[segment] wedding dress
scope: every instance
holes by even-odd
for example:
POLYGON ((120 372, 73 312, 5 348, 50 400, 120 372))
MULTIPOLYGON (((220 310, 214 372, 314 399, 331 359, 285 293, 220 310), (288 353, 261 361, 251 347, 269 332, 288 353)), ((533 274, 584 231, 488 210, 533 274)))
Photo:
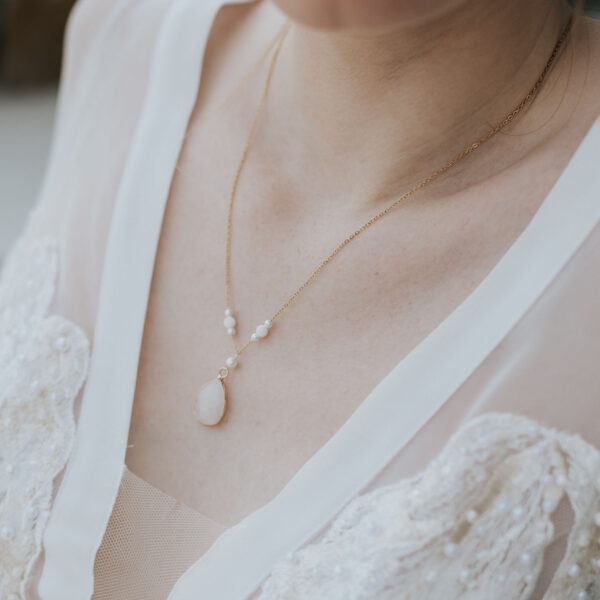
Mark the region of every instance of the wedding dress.
POLYGON ((0 600, 157 600, 392 599, 600 599, 600 183, 600 120, 596 121, 529 224, 479 286, 374 388, 341 428, 309 459, 276 497, 232 527, 226 527, 157 490, 128 470, 124 462, 146 307, 165 202, 197 90, 206 40, 222 0, 83 0, 71 18, 68 39, 78 38, 79 55, 67 52, 51 159, 37 206, 4 265, 0 286, 0 600))

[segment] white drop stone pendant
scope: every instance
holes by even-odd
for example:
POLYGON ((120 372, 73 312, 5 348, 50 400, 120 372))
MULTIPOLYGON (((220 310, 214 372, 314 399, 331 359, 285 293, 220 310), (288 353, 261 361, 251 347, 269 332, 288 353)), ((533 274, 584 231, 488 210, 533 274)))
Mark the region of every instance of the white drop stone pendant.
POLYGON ((202 424, 206 426, 215 426, 221 421, 225 413, 227 405, 227 391, 222 377, 218 377, 210 381, 201 388, 197 396, 194 408, 194 414, 197 420, 202 424))

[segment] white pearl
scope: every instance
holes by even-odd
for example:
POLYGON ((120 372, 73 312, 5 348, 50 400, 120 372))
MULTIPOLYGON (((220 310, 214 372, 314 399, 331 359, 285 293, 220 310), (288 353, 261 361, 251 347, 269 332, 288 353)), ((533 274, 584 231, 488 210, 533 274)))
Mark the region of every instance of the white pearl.
POLYGON ((512 515, 514 519, 518 519, 522 517, 525 513, 525 509, 522 506, 518 505, 514 507, 512 511, 512 515))
POLYGON ((436 571, 432 570, 428 572, 425 577, 425 580, 429 583, 433 582, 436 578, 437 574, 436 571))
POLYGON ((501 573, 497 575, 497 581, 501 583, 505 582, 506 578, 506 575, 501 573))
POLYGON ((449 558, 455 555, 457 550, 457 545, 451 542, 449 544, 448 542, 444 548, 444 554, 449 558))
POLYGON ((237 364, 237 357, 235 356, 231 357, 228 357, 226 360, 226 365, 228 368, 232 368, 236 366, 237 364))
POLYGON ((250 338, 253 343, 259 339, 256 333, 252 333, 250 338))
POLYGON ((525 552, 521 554, 520 559, 521 563, 525 565, 529 565, 531 564, 533 559, 532 555, 528 552, 525 552))
POLYGON ((26 513, 29 518, 34 519, 38 517, 39 513, 39 509, 34 505, 30 505, 26 510, 26 513))
POLYGON ((577 564, 573 564, 569 567, 568 571, 568 575, 573 578, 577 577, 580 573, 580 568, 577 564))
POLYGON ((596 569, 600 569, 600 558, 592 558, 591 562, 593 567, 596 569))
POLYGON ((62 337, 57 338, 54 345, 56 349, 60 351, 64 351, 67 350, 68 346, 68 342, 66 338, 61 336, 62 337))
POLYGON ((600 526, 600 512, 596 512, 594 516, 594 522, 599 528, 600 526))
POLYGON ((33 380, 30 384, 30 389, 32 392, 36 392, 39 391, 40 387, 40 382, 37 380, 33 380))
POLYGON ((533 576, 531 574, 527 574, 526 576, 525 574, 524 580, 527 584, 531 583, 533 580, 533 576))
POLYGON ((459 576, 459 580, 464 583, 468 582, 470 580, 471 576, 471 572, 468 568, 464 568, 460 571, 459 576))
POLYGON ((227 332, 230 335, 234 335, 235 333, 235 329, 233 328, 229 328, 228 327, 227 332))
POLYGON ((236 324, 236 319, 232 316, 226 316, 224 320, 224 324, 225 328, 229 329, 230 328, 234 328, 236 324))
POLYGON ((226 310, 225 308, 224 314, 226 317, 231 316, 232 316, 232 312, 231 309, 227 308, 226 310))
POLYGON ((575 600, 586 600, 588 597, 586 591, 582 589, 581 589, 577 591, 575 595, 575 600))
POLYGON ((474 523, 478 516, 477 510, 471 509, 467 511, 466 515, 466 519, 470 524, 474 523))
POLYGON ((567 485, 568 481, 566 477, 563 473, 558 473, 555 479, 557 485, 561 487, 565 487, 567 485))
POLYGON ((264 321, 264 326, 269 329, 272 327, 272 321, 268 319, 264 321))
POLYGON ((5 540, 10 540, 14 537, 15 533, 13 528, 8 526, 4 526, 0 531, 0 537, 5 540))
POLYGON ((544 500, 542 504, 542 508, 544 512, 549 513, 553 512, 555 508, 555 504, 553 500, 547 499, 545 500, 544 500))
POLYGON ((269 330, 268 329, 264 324, 262 324, 256 327, 256 335, 261 338, 263 338, 267 336, 269 330))
POLYGON ((584 548, 588 546, 589 546, 591 537, 589 533, 584 531, 580 533, 579 537, 577 542, 579 547, 584 548))

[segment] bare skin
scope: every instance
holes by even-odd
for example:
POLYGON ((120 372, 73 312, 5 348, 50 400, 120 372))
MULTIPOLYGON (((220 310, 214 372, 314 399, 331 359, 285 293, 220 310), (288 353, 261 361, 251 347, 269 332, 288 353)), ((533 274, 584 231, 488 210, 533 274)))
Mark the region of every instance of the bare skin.
MULTIPOLYGON (((266 0, 246 6, 228 6, 219 13, 208 45, 198 101, 171 191, 156 262, 144 337, 126 463, 131 470, 157 487, 228 527, 271 499, 344 422, 379 381, 481 282, 532 218, 600 110, 600 27, 586 18, 576 29, 573 46, 564 54, 535 103, 513 126, 352 242, 276 322, 267 340, 245 352, 228 383, 231 401, 225 422, 213 429, 200 426, 189 415, 198 388, 215 375, 233 349, 221 323, 224 306, 224 239, 227 204, 233 177, 266 74, 269 47, 286 16, 266 0)), ((466 0, 439 19, 384 30, 344 31, 293 29, 285 40, 274 74, 268 103, 241 177, 233 218, 232 269, 234 308, 238 313, 239 339, 245 341, 256 325, 274 312, 336 244, 419 179, 440 166, 510 110, 536 80, 565 21, 565 12, 546 1, 491 3, 466 0)))

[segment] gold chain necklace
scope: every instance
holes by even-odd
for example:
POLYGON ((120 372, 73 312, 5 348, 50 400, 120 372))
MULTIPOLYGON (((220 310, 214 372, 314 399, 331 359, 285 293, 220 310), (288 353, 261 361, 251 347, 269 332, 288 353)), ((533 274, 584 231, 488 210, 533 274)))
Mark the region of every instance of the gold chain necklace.
POLYGON ((245 345, 239 349, 235 341, 236 329, 236 320, 231 305, 231 240, 233 204, 241 171, 245 162, 258 119, 262 111, 269 87, 275 62, 291 24, 288 20, 280 32, 269 67, 260 101, 254 116, 249 134, 235 176, 230 197, 227 221, 226 252, 226 289, 225 298, 226 304, 224 325, 232 340, 236 355, 227 358, 225 365, 218 372, 217 377, 209 382, 201 388, 194 404, 194 414, 200 423, 207 426, 217 425, 225 415, 228 403, 228 395, 224 380, 236 365, 241 354, 251 345, 267 336, 274 322, 305 288, 311 284, 329 262, 347 245, 364 231, 418 191, 447 171, 508 125, 533 100, 555 61, 571 29, 572 21, 571 17, 559 37, 544 68, 534 85, 520 103, 482 137, 471 144, 447 163, 417 183, 400 197, 370 219, 338 245, 274 314, 258 326, 245 345))

